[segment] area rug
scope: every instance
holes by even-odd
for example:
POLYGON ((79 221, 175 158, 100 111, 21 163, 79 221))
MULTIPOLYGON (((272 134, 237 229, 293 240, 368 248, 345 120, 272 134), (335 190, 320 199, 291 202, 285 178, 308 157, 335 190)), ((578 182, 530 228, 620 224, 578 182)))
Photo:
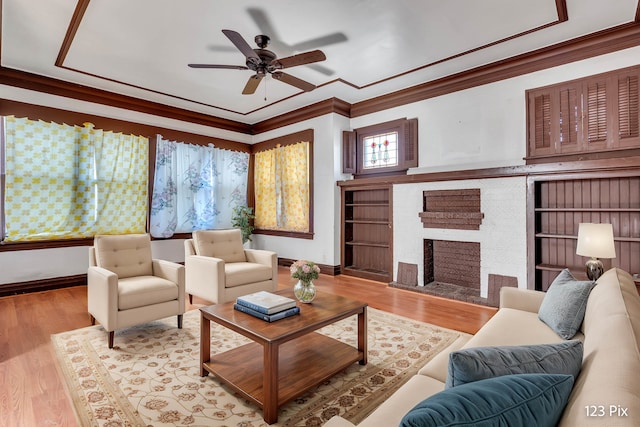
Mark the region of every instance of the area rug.
MULTIPOLYGON (((60 370, 68 388, 81 426, 230 426, 251 427, 266 426, 260 408, 228 389, 213 376, 199 377, 199 309, 184 314, 183 329, 177 329, 175 317, 116 331, 114 349, 108 349, 106 331, 98 325, 53 335, 52 340, 60 370)), ((377 407, 433 357, 464 333, 449 330, 368 308, 368 365, 362 366, 356 363, 319 386, 280 408, 276 426, 319 426, 336 414, 357 424, 377 407)), ((248 342, 245 338, 212 322, 212 353, 225 351, 248 342)), ((319 330, 324 334, 356 346, 357 325, 356 315, 319 330)))

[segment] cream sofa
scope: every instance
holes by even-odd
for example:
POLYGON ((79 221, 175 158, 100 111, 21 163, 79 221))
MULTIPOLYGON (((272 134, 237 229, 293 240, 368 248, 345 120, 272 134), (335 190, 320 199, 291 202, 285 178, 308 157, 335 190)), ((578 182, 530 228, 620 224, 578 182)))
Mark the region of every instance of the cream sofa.
MULTIPOLYGON (((611 269, 601 276, 588 298, 584 320, 581 329, 574 338, 582 340, 584 345, 582 368, 576 380, 558 426, 640 426, 640 356, 638 344, 640 340, 640 298, 632 278, 628 273, 619 269, 611 269)), ((435 357, 379 407, 360 423, 359 427, 375 427, 398 426, 403 416, 417 404, 432 395, 444 390, 448 371, 449 353, 462 348, 489 346, 503 346, 554 343, 564 341, 556 333, 538 318, 538 310, 546 293, 536 291, 512 288, 502 288, 500 299, 500 310, 472 337, 460 338, 446 350, 435 357)), ((330 427, 345 427, 353 424, 336 415, 323 425, 330 427)))

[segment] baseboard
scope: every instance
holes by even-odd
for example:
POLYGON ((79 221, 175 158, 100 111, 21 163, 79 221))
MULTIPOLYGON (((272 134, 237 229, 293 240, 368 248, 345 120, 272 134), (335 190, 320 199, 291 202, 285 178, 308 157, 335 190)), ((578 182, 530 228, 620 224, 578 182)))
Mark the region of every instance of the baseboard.
MULTIPOLYGON (((76 275, 59 277, 14 283, 0 284, 0 297, 36 292, 58 289, 76 286, 87 286, 87 274, 76 275)), ((341 270, 340 265, 335 266, 319 264, 321 273, 334 276, 341 274, 341 270)), ((287 267, 297 260, 285 258, 278 258, 278 265, 287 267)))
POLYGON ((14 283, 0 284, 0 297, 35 292, 57 289, 76 286, 87 286, 87 275, 85 274, 78 275, 59 277, 14 283))
MULTIPOLYGON (((339 265, 334 266, 315 263, 320 267, 321 273, 334 276, 341 274, 341 266, 339 265)), ((278 257, 278 265, 288 267, 296 261, 295 259, 283 258, 278 257)))

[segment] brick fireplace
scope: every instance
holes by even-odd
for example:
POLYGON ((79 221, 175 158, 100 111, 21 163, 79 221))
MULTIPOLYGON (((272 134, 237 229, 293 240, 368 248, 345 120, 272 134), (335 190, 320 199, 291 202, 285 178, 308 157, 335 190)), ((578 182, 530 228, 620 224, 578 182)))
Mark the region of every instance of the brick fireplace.
POLYGON ((474 298, 481 299, 481 304, 497 306, 500 287, 507 286, 527 287, 527 214, 526 207, 527 177, 510 177, 454 182, 434 182, 393 185, 393 240, 394 286, 420 293, 430 293, 449 298, 468 300, 468 294, 473 292, 474 298), (448 242, 472 244, 467 251, 478 256, 468 267, 461 267, 461 254, 448 255, 451 262, 439 258, 439 254, 448 242), (425 263, 430 264, 431 257, 424 256, 430 247, 435 256, 433 269, 425 268, 425 263), (472 286, 468 286, 468 274, 472 274, 472 286), (444 295, 441 288, 449 288, 450 294, 444 295), (431 245, 425 250, 425 241, 432 241, 431 245), (441 264, 448 269, 442 269, 441 264))

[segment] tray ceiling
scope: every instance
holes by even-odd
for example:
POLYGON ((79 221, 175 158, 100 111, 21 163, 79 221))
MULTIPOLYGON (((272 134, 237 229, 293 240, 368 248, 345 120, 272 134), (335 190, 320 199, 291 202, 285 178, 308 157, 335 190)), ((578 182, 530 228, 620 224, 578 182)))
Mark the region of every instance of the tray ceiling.
POLYGON ((23 71, 241 122, 251 124, 333 97, 354 103, 598 31, 634 21, 638 8, 638 0, 566 0, 546 0, 396 0, 353 0, 276 0, 265 2, 242 0, 227 1, 123 0, 2 0, 2 18, 0 66, 23 71), (321 49, 328 59, 320 63, 289 68, 283 71, 318 86, 314 91, 305 92, 267 76, 253 95, 241 95, 242 90, 252 72, 248 70, 196 69, 187 67, 188 62, 245 65, 245 58, 222 32, 223 28, 236 30, 253 48, 255 35, 266 34, 272 39, 269 48, 280 58, 313 49, 321 49))

